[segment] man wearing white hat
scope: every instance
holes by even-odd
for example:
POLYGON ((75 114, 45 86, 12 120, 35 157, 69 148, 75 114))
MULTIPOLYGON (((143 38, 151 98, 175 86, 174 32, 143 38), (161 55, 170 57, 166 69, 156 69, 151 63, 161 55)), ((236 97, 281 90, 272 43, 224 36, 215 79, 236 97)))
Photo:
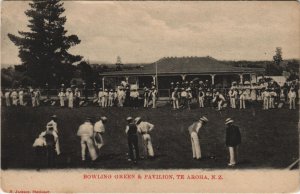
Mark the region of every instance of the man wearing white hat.
POLYGON ((268 110, 269 108, 269 101, 270 95, 268 91, 266 91, 268 90, 263 88, 263 91, 261 95, 263 100, 263 110, 268 110))
POLYGON ((46 130, 42 132, 39 136, 39 138, 44 138, 46 146, 47 158, 48 167, 54 167, 55 163, 55 150, 57 153, 58 156, 60 154, 57 152, 56 143, 58 140, 58 136, 56 132, 55 132, 52 124, 47 124, 46 129, 46 130))
POLYGON ((19 99, 19 103, 21 106, 25 106, 24 103, 24 92, 22 88, 21 87, 18 93, 19 99))
POLYGON ((137 127, 132 117, 127 117, 127 119, 128 125, 126 127, 125 132, 127 135, 129 150, 129 157, 128 161, 134 161, 132 162, 137 163, 137 161, 139 158, 139 153, 138 140, 137 131, 137 127))
POLYGON ((105 132, 105 127, 104 123, 105 124, 107 120, 107 117, 103 116, 101 116, 99 121, 97 121, 94 125, 94 135, 95 145, 98 150, 100 150, 100 149, 104 144, 103 138, 102 136, 105 132))
POLYGON ((117 93, 118 103, 119 107, 123 107, 125 99, 125 94, 123 86, 120 86, 120 87, 117 93))
POLYGON ((148 122, 144 121, 142 121, 141 117, 137 117, 136 119, 135 117, 135 122, 137 126, 137 130, 142 136, 143 141, 144 143, 145 157, 154 157, 154 153, 152 144, 151 139, 151 137, 149 133, 153 130, 154 126, 154 125, 148 122))
POLYGON ((241 143, 241 136, 240 131, 238 127, 232 124, 234 122, 231 118, 227 118, 225 122, 226 128, 226 146, 227 146, 229 150, 230 160, 228 164, 228 166, 235 166, 237 162, 238 154, 238 147, 241 143))
POLYGON ((114 98, 114 93, 113 89, 111 89, 108 94, 108 107, 112 107, 113 106, 114 98))
POLYGON ((68 96, 67 94, 68 102, 68 106, 69 108, 73 108, 74 95, 71 89, 68 89, 68 96))
POLYGON ((197 159, 197 160, 201 159, 201 152, 199 139, 198 135, 199 131, 208 121, 208 119, 204 116, 200 118, 199 121, 195 122, 191 125, 189 126, 188 130, 190 134, 191 138, 192 150, 193 155, 193 159, 197 159))
POLYGON ((12 105, 17 106, 18 100, 18 94, 14 88, 12 92, 10 95, 12 103, 12 105))
POLYGON ((10 90, 7 89, 4 95, 5 97, 6 106, 8 107, 11 106, 10 95, 11 91, 10 93, 10 90))
POLYGON ((102 103, 102 107, 107 107, 108 103, 108 91, 109 90, 105 89, 104 88, 103 96, 102 100, 103 99, 102 103))
POLYGON ((199 107, 202 108, 204 107, 204 102, 205 94, 203 90, 203 88, 199 87, 198 97, 199 101, 199 107))
MULTIPOLYGON (((52 115, 51 118, 51 120, 47 123, 47 127, 50 126, 51 126, 56 134, 58 134, 57 120, 57 116, 56 115, 52 115)), ((59 138, 57 138, 56 145, 55 144, 55 149, 57 153, 57 155, 60 155, 61 152, 60 151, 59 138)))
POLYGON ((65 96, 66 96, 62 88, 61 90, 58 94, 58 95, 60 102, 60 107, 64 107, 65 96))
POLYGON ((178 90, 177 86, 176 89, 175 87, 171 95, 173 107, 174 110, 179 109, 179 95, 180 95, 178 91, 178 90))
POLYGON ((82 161, 85 161, 86 149, 87 148, 88 148, 91 159, 94 161, 96 160, 98 156, 92 139, 94 134, 94 132, 93 134, 94 128, 91 122, 91 119, 89 118, 88 117, 82 125, 81 124, 77 132, 77 136, 80 136, 81 138, 81 149, 82 161))

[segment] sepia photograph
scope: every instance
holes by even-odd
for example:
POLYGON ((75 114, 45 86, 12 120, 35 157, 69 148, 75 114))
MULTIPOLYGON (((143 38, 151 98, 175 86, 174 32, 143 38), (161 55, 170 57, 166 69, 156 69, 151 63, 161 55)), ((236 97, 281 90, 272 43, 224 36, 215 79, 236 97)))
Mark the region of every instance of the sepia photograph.
POLYGON ((1 4, 1 190, 6 193, 55 193, 98 192, 157 193, 178 192, 188 193, 215 192, 299 192, 299 115, 300 13, 300 6, 298 1, 78 1, 49 0, 15 1, 3 0, 1 4))

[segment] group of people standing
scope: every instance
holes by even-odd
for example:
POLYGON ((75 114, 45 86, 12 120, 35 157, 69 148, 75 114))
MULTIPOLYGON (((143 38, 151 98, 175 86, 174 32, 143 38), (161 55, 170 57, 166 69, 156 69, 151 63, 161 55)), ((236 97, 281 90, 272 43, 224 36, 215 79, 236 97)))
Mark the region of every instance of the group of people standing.
MULTIPOLYGON (((127 124, 125 127, 124 133, 127 137, 128 149, 128 161, 132 162, 135 164, 141 159, 139 151, 139 140, 138 135, 140 134, 143 142, 144 158, 147 159, 154 159, 154 151, 152 143, 151 134, 155 126, 139 117, 134 118, 130 116, 126 118, 127 124)), ((81 160, 86 161, 87 153, 92 161, 96 161, 99 157, 101 148, 106 144, 103 136, 106 130, 105 127, 107 121, 107 117, 101 116, 94 124, 91 118, 86 118, 84 122, 78 127, 77 136, 80 137, 81 153, 81 160)), ((57 116, 53 115, 46 126, 46 130, 42 131, 35 141, 33 145, 36 151, 38 162, 41 156, 46 155, 47 157, 47 167, 55 167, 55 158, 61 153, 59 141, 59 133, 57 121, 57 116)), ((239 128, 233 124, 233 119, 229 118, 225 120, 226 130, 226 146, 228 147, 230 160, 228 164, 230 166, 235 166, 237 163, 237 155, 238 147, 241 143, 241 136, 239 128)), ((210 121, 203 115, 199 120, 190 125, 187 130, 189 132, 190 136, 193 160, 201 160, 203 157, 201 151, 199 138, 200 130, 210 121)), ((37 166, 40 168, 40 164, 37 166)))
MULTIPOLYGON (((71 88, 66 88, 68 89, 61 88, 58 94, 59 101, 60 107, 65 107, 65 102, 67 102, 67 107, 70 108, 79 107, 80 103, 80 100, 81 94, 78 88, 73 89, 71 88)), ((56 102, 52 102, 54 103, 56 102)), ((51 104, 53 105, 55 104, 51 104)))
POLYGON ((199 81, 199 84, 195 85, 192 81, 190 82, 185 82, 179 83, 178 81, 175 85, 172 81, 170 88, 171 92, 171 99, 172 105, 174 110, 182 108, 186 108, 190 109, 192 103, 197 103, 200 108, 207 107, 215 107, 220 110, 230 105, 231 108, 235 109, 237 108, 242 109, 246 109, 246 106, 254 107, 261 103, 264 110, 277 108, 282 108, 284 103, 289 103, 289 109, 296 109, 296 100, 298 97, 297 90, 298 92, 299 88, 296 84, 292 84, 288 87, 281 87, 272 81, 270 83, 254 84, 239 85, 235 82, 232 82, 232 86, 229 90, 221 89, 217 89, 212 85, 207 84, 208 82, 199 81))
POLYGON ((1 98, 4 99, 5 103, 6 107, 15 106, 21 105, 19 106, 26 106, 30 101, 31 106, 34 107, 40 106, 41 98, 41 93, 40 89, 37 88, 37 89, 30 88, 26 90, 27 89, 21 88, 17 88, 19 89, 5 89, 3 94, 2 90, 1 93, 1 98))
MULTIPOLYGON (((103 136, 105 132, 105 125, 107 121, 107 117, 103 116, 98 119, 94 124, 91 118, 86 118, 83 124, 80 125, 78 129, 77 134, 80 138, 81 150, 81 160, 85 162, 87 153, 92 161, 97 161, 101 149, 105 144, 103 136)), ((128 150, 129 156, 128 161, 133 161, 131 162, 136 163, 140 158, 138 142, 138 134, 140 134, 142 138, 144 147, 144 158, 154 159, 154 150, 152 145, 150 133, 153 129, 154 125, 148 122, 143 121, 141 117, 138 117, 134 119, 131 117, 126 117, 127 124, 125 130, 125 134, 127 135, 128 145, 128 150)), ((40 158, 45 154, 47 158, 47 167, 55 167, 55 157, 61 154, 59 140, 59 135, 57 123, 57 116, 53 115, 49 121, 46 126, 46 130, 42 131, 39 136, 35 140, 33 146, 35 148, 37 156, 37 161, 40 161, 40 158)), ((38 162, 38 168, 42 167, 41 166, 40 162, 38 162)))
MULTIPOLYGON (((228 147, 229 155, 229 161, 228 166, 235 166, 238 162, 238 148, 241 143, 241 135, 239 127, 233 124, 234 120, 228 117, 225 121, 226 128, 225 131, 225 142, 227 149, 228 147)), ((200 129, 201 129, 207 124, 209 120, 204 116, 203 115, 200 119, 188 127, 189 134, 190 134, 192 149, 192 155, 194 160, 201 160, 203 157, 201 151, 200 143, 199 138, 200 129)))

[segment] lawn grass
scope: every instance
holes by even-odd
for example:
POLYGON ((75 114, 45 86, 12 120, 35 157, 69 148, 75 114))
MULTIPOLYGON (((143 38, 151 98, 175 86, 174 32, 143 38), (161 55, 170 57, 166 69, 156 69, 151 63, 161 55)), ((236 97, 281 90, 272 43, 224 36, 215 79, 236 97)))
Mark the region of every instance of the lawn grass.
MULTIPOLYGON (((240 163, 236 168, 244 169, 259 168, 285 168, 299 157, 299 140, 298 123, 299 117, 298 110, 279 109, 264 111, 259 108, 255 110, 255 117, 252 109, 239 110, 226 109, 220 113, 211 108, 173 111, 170 107, 162 107, 157 109, 131 108, 116 108, 83 107, 72 109, 46 106, 36 108, 26 107, 1 107, 1 149, 2 153, 1 157, 2 169, 35 169, 35 154, 32 144, 40 132, 44 129, 50 115, 54 114, 58 116, 59 135, 62 154, 57 160, 57 168, 66 168, 91 167, 89 163, 85 164, 81 162, 80 138, 76 136, 77 129, 86 117, 98 118, 105 115, 108 119, 104 138, 106 145, 102 148, 100 158, 92 167, 103 169, 180 169, 199 168, 218 169, 227 168, 228 156, 224 141, 225 129, 224 122, 227 117, 231 117, 240 128, 242 136, 242 144, 239 149, 240 163), (139 116, 156 125, 151 135, 156 156, 155 160, 140 160, 136 166, 126 160, 128 149, 126 136, 124 131, 126 124, 126 116, 139 116), (192 158, 190 138, 187 131, 188 126, 205 114, 210 122, 199 132, 202 153, 205 157, 215 155, 215 159, 205 158, 201 161, 194 161, 192 158)), ((140 153, 142 153, 142 144, 140 140, 140 153)))

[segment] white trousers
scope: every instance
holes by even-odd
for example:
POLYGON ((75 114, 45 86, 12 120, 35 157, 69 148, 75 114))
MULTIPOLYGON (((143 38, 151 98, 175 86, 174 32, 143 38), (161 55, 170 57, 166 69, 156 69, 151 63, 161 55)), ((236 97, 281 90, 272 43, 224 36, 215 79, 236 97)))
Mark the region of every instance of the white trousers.
POLYGON ((113 106, 113 98, 109 98, 108 101, 108 106, 111 107, 113 106))
POLYGON ((265 110, 269 109, 269 102, 268 98, 264 98, 263 101, 263 109, 265 110))
POLYGON ((231 109, 232 108, 236 108, 236 102, 235 98, 230 98, 231 109))
POLYGON ((32 97, 32 107, 36 107, 36 98, 34 97, 32 97))
POLYGON ((142 137, 143 137, 144 147, 145 153, 147 157, 148 155, 152 157, 154 156, 154 152, 151 140, 151 136, 148 134, 143 134, 142 137))
POLYGON ((61 97, 60 100, 60 106, 63 107, 64 107, 64 98, 61 97))
POLYGON ((156 98, 153 98, 152 101, 152 106, 153 104, 152 108, 156 108, 156 98))
POLYGON ((21 106, 25 106, 24 105, 23 95, 22 98, 20 95, 19 99, 19 103, 21 106))
POLYGON ((294 98, 289 98, 289 108, 292 109, 296 109, 296 107, 295 98, 293 97, 294 98))
POLYGON ((61 151, 60 153, 60 147, 59 140, 57 140, 56 143, 55 148, 57 155, 60 155, 61 151))
POLYGON ((270 98, 269 101, 269 108, 275 108, 274 103, 274 98, 270 98))
POLYGON ((177 98, 172 100, 173 105, 173 109, 179 109, 179 100, 177 98))
POLYGON ((148 107, 149 103, 149 99, 148 98, 144 98, 144 107, 148 107))
POLYGON ((199 97, 199 107, 204 107, 204 97, 199 97))
POLYGON ((6 106, 11 106, 10 99, 8 98, 6 98, 6 106))
POLYGON ((18 99, 16 98, 18 97, 13 97, 12 100, 12 104, 16 106, 17 106, 18 99))
POLYGON ((221 100, 219 101, 218 102, 218 110, 221 110, 222 109, 222 105, 223 101, 221 100))
POLYGON ((73 108, 73 99, 69 99, 68 103, 68 107, 71 108, 73 108))
POLYGON ((192 148, 193 158, 200 159, 201 157, 201 152, 199 138, 196 132, 192 132, 191 135, 191 140, 192 148))
POLYGON ((82 160, 85 160, 86 150, 87 147, 89 152, 89 153, 92 160, 96 160, 98 156, 97 157, 97 153, 92 140, 91 138, 86 136, 82 136, 81 139, 81 148, 82 160))
POLYGON ((229 164, 236 164, 238 160, 238 146, 234 146, 236 147, 228 147, 229 151, 229 153, 230 159, 229 164))
POLYGON ((118 96, 118 101, 119 107, 123 107, 124 101, 124 97, 120 96, 118 96))
POLYGON ((245 109, 246 108, 245 105, 245 99, 240 99, 240 109, 245 109))

